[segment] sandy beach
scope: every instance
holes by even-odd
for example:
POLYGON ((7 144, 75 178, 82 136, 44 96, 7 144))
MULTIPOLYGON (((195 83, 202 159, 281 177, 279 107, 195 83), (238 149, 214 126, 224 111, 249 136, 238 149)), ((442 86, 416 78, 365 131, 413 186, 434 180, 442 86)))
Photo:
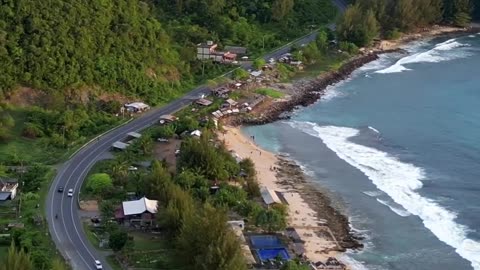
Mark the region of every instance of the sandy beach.
POLYGON ((410 42, 415 40, 426 39, 442 35, 446 35, 450 33, 455 33, 467 31, 467 29, 463 28, 448 26, 440 26, 436 26, 430 27, 424 29, 420 29, 414 32, 402 35, 399 39, 393 40, 382 40, 378 45, 377 49, 387 51, 398 49, 410 42))
POLYGON ((220 133, 219 138, 223 139, 228 149, 234 151, 242 158, 251 158, 256 167, 259 184, 277 192, 281 192, 288 204, 289 214, 288 225, 295 228, 300 237, 305 243, 305 249, 307 258, 312 261, 324 261, 329 257, 335 257, 339 252, 333 251, 339 247, 336 241, 325 235, 331 235, 329 228, 323 225, 324 221, 319 217, 317 217, 317 212, 308 205, 304 200, 298 190, 281 184, 278 179, 276 171, 270 168, 279 166, 279 158, 272 153, 264 150, 257 146, 251 138, 244 136, 238 128, 230 127, 224 127, 225 133, 220 133))

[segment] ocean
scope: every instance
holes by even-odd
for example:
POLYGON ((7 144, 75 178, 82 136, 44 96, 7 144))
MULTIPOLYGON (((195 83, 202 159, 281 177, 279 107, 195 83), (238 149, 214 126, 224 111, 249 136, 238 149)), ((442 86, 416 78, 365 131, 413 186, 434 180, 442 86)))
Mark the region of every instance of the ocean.
POLYGON ((349 252, 344 258, 359 269, 421 269, 430 270, 473 269, 480 270, 480 34, 453 38, 437 38, 427 41, 414 42, 406 46, 407 54, 394 53, 381 56, 379 60, 370 63, 355 72, 350 79, 329 88, 325 96, 315 104, 294 112, 292 119, 261 126, 244 127, 243 132, 255 136, 256 142, 265 149, 285 154, 300 164, 315 183, 330 190, 332 198, 350 218, 353 228, 366 237, 364 250, 349 252))

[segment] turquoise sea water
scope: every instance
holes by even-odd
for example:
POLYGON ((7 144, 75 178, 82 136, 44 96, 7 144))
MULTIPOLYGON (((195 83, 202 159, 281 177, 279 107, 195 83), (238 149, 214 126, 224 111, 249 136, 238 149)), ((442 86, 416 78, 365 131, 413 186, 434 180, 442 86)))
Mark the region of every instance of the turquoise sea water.
POLYGON ((470 35, 453 39, 443 38, 409 44, 408 54, 388 54, 355 72, 351 79, 330 88, 326 96, 316 104, 296 112, 291 120, 277 122, 269 125, 244 128, 244 132, 255 136, 257 142, 266 149, 287 154, 302 165, 315 182, 331 190, 335 199, 343 206, 350 217, 353 228, 366 236, 364 251, 347 254, 357 268, 378 269, 480 269, 480 35, 470 35))

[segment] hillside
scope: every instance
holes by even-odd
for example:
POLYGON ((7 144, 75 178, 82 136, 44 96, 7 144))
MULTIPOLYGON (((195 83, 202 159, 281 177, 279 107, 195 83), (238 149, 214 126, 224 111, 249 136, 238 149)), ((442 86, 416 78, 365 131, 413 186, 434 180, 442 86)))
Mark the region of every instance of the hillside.
POLYGON ((253 49, 277 47, 283 41, 305 32, 310 25, 324 23, 335 17, 335 10, 328 1, 299 0, 233 1, 218 0, 164 1, 113 0, 91 1, 67 0, 38 1, 30 0, 7 0, 0 4, 0 88, 2 96, 7 97, 19 85, 61 94, 66 89, 76 89, 83 86, 92 87, 98 86, 103 91, 119 92, 125 95, 143 98, 154 104, 171 99, 180 89, 195 82, 195 73, 199 65, 194 59, 195 49, 193 44, 210 40, 231 45, 243 45, 253 49))

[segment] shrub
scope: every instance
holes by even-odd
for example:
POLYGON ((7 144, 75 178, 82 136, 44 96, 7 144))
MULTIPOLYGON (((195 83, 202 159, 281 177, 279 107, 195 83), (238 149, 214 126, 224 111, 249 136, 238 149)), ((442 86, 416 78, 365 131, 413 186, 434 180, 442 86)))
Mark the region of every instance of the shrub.
POLYGON ((104 194, 107 190, 113 187, 113 183, 112 180, 108 174, 104 173, 95 173, 97 174, 93 174, 88 178, 87 183, 87 189, 98 195, 104 194))

